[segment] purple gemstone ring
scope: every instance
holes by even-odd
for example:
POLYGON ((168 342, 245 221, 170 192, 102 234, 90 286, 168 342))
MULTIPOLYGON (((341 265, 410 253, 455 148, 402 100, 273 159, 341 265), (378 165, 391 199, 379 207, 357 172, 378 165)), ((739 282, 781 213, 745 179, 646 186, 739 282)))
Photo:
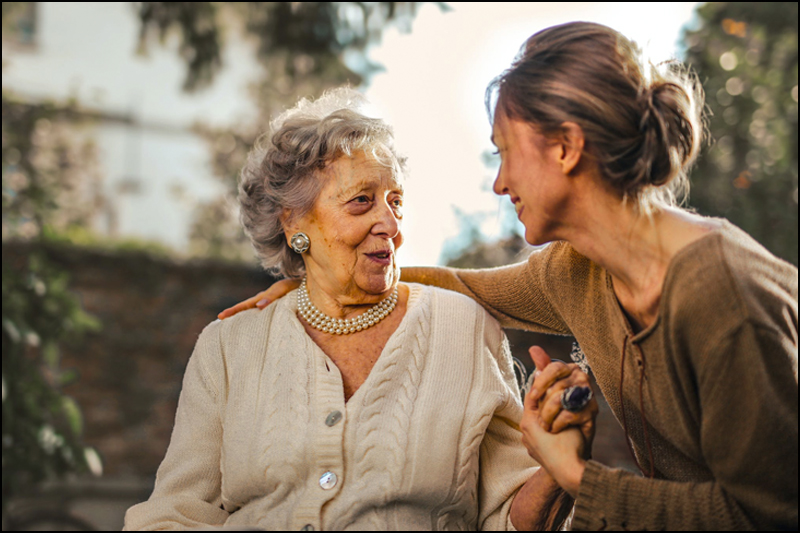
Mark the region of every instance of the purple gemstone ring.
POLYGON ((590 402, 593 396, 591 388, 582 386, 573 386, 565 389, 562 394, 561 399, 561 404, 564 409, 571 412, 579 412, 590 402))

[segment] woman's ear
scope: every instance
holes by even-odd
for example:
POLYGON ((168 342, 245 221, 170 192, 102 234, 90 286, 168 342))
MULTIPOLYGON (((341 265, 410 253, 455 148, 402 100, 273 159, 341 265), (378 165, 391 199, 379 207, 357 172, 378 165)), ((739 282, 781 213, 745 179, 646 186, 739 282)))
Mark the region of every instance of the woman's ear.
POLYGON ((558 140, 561 145, 561 152, 559 156, 559 160, 564 174, 568 175, 576 169, 581 160, 584 148, 585 140, 582 128, 577 124, 573 122, 564 122, 562 125, 562 132, 558 138, 558 140))
POLYGON ((284 208, 280 214, 279 219, 283 228, 287 242, 288 244, 292 236, 300 230, 296 227, 296 221, 289 210, 284 208))

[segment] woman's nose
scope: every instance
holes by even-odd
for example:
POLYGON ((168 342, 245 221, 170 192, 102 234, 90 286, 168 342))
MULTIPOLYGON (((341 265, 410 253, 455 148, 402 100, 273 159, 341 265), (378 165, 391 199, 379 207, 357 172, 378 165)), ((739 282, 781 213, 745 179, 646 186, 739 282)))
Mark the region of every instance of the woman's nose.
POLYGON ((376 220, 372 229, 373 234, 385 236, 390 239, 395 237, 400 232, 400 217, 391 204, 382 201, 376 208, 376 220))
POLYGON ((508 188, 506 187, 502 178, 502 166, 498 171, 497 176, 493 184, 493 190, 496 195, 500 196, 508 194, 508 188))

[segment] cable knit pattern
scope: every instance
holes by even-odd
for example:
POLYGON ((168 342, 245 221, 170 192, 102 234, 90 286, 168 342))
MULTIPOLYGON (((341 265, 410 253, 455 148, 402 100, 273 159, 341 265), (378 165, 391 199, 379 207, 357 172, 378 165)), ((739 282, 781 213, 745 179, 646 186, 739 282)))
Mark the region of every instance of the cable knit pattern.
POLYGON ((341 375, 331 359, 309 338, 297 317, 293 293, 261 311, 253 310, 211 324, 202 332, 187 369, 171 442, 150 499, 127 510, 126 530, 185 529, 204 527, 254 527, 266 530, 332 529, 351 530, 498 530, 510 528, 509 513, 514 494, 538 468, 523 448, 517 425, 523 412, 502 330, 490 316, 467 297, 446 291, 412 284, 406 314, 366 380, 345 405, 341 375), (336 474, 336 483, 320 484, 325 473, 336 474))
MULTIPOLYGON (((477 500, 474 492, 477 487, 476 481, 479 474, 480 448, 484 441, 483 437, 493 418, 490 412, 485 412, 476 423, 465 427, 465 435, 462 440, 466 444, 460 457, 456 474, 455 490, 448 504, 439 511, 438 530, 469 530, 477 517, 477 509, 467 503, 477 500)), ((484 345, 495 347, 494 353, 502 355, 496 361, 498 370, 503 381, 507 383, 516 381, 511 361, 510 348, 504 335, 498 335, 496 330, 489 328, 484 331, 475 331, 476 335, 485 334, 484 345)), ((515 388, 510 388, 497 395, 495 410, 499 410, 500 406, 512 404, 511 398, 517 399, 520 395, 515 388)), ((479 365, 487 360, 478 360, 474 363, 479 365)), ((476 338, 476 343, 481 341, 476 338)))
POLYGON ((449 504, 439 512, 439 517, 437 523, 437 530, 455 530, 462 531, 469 530, 470 523, 474 522, 478 511, 464 504, 478 500, 476 496, 480 444, 491 417, 490 413, 485 413, 477 425, 472 427, 467 433, 466 439, 467 444, 456 472, 456 479, 455 490, 449 504))
MULTIPOLYGON (((363 410, 359 418, 358 444, 356 456, 365 458, 357 464, 356 475, 359 493, 374 489, 381 496, 384 505, 389 503, 402 485, 403 466, 406 462, 408 431, 428 348, 430 332, 430 301, 417 302, 411 301, 405 318, 387 345, 387 365, 376 365, 372 372, 376 375, 374 383, 362 398, 363 410), (381 431, 375 418, 392 418, 387 431, 381 431)), ((374 529, 386 529, 388 525, 381 522, 376 508, 367 516, 374 529)), ((354 508, 342 529, 350 529, 358 519, 358 509, 354 508)), ((417 300, 418 292, 410 297, 417 300)))

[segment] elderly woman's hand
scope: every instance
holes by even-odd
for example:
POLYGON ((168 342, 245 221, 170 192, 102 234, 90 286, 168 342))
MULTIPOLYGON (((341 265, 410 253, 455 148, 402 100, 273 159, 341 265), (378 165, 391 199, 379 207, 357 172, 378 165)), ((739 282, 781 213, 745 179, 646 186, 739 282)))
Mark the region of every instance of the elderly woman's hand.
POLYGON ((557 360, 553 362, 541 347, 535 346, 530 348, 529 352, 536 366, 537 370, 531 389, 525 400, 526 409, 536 409, 538 414, 537 419, 545 430, 555 434, 569 427, 578 427, 586 440, 587 450, 591 449, 595 431, 595 420, 599 410, 597 400, 593 397, 585 407, 577 412, 571 412, 563 409, 561 401, 564 390, 569 387, 576 386, 591 388, 589 377, 575 364, 567 364, 557 360))
POLYGON ((298 287, 300 283, 298 280, 284 279, 277 282, 264 291, 225 310, 218 314, 218 319, 224 319, 234 315, 241 311, 257 307, 261 309, 298 287))
POLYGON ((520 425, 523 443, 527 449, 530 456, 540 464, 560 486, 574 498, 576 498, 585 468, 585 462, 583 458, 586 444, 583 434, 576 428, 568 428, 556 434, 548 432, 543 428, 539 410, 531 407, 532 403, 528 401, 529 393, 525 403, 526 407, 520 425))

